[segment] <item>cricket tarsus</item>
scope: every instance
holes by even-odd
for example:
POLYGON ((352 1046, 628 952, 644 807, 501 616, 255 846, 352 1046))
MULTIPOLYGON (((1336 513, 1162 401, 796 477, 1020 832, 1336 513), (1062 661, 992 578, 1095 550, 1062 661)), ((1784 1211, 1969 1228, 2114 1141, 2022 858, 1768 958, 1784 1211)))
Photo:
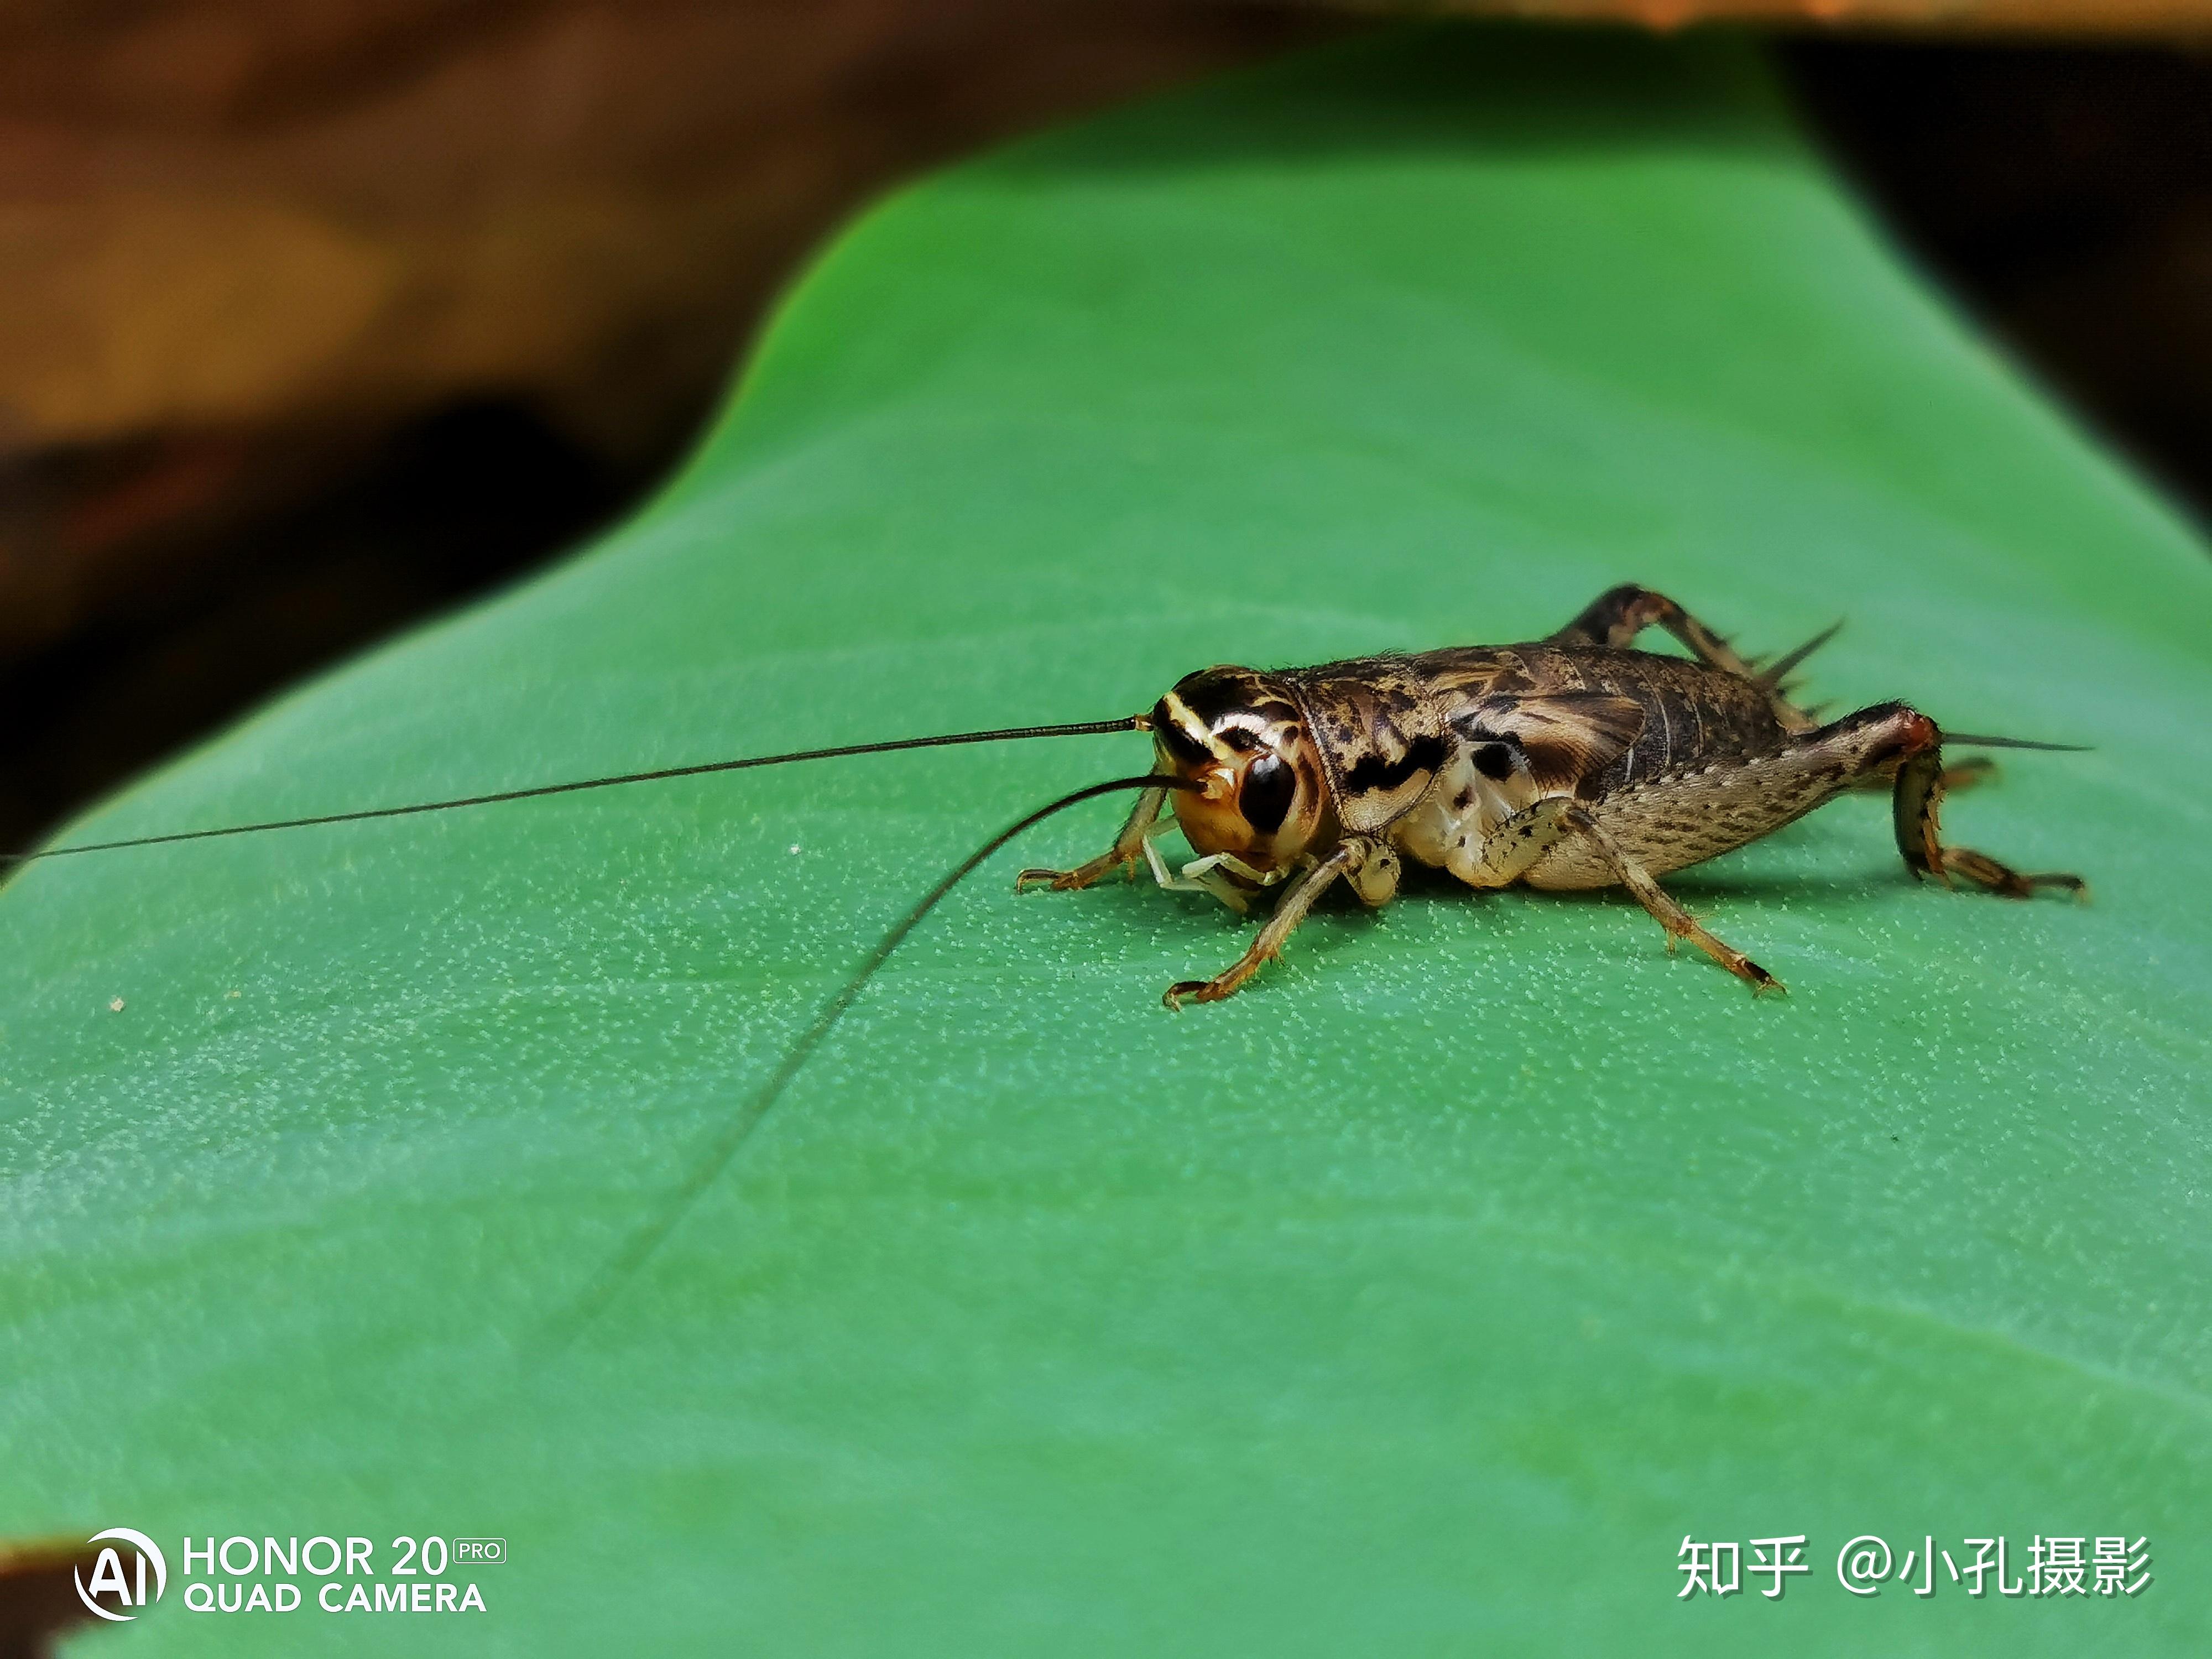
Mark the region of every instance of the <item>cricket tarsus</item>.
POLYGON ((1188 790, 1200 786, 1170 775, 1145 775, 1097 783, 1073 791, 1025 815, 985 842, 937 882, 881 939, 786 1054, 769 1079, 722 1131, 649 1224, 640 1231, 611 1261, 556 1332, 562 1341, 589 1324, 668 1237, 695 1201, 711 1187, 888 958, 927 915, 967 876, 1024 831, 1064 810, 1103 795, 1127 790, 1188 790))
POLYGON ((272 820, 46 848, 33 852, 0 854, 0 866, 18 865, 50 858, 421 814, 504 803, 626 785, 666 781, 796 763, 934 747, 1060 736, 1093 735, 1149 729, 1149 716, 1142 715, 1104 720, 1010 728, 866 743, 653 769, 426 802, 272 820))

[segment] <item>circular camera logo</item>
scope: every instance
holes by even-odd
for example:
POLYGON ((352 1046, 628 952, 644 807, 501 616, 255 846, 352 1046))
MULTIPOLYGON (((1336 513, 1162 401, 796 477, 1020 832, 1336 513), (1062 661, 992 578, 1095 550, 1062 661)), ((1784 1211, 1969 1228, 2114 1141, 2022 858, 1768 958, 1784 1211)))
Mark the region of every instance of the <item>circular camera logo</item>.
POLYGON ((116 1539, 131 1547, 135 1565, 126 1575, 121 1552, 112 1545, 100 1550, 89 1584, 83 1577, 81 1565, 73 1571, 76 1593, 86 1608, 102 1620, 129 1623, 137 1614, 114 1611, 100 1605, 95 1597, 113 1596, 121 1606, 143 1608, 160 1600, 166 1589, 166 1563, 161 1549, 144 1534, 128 1528, 113 1528, 94 1534, 89 1543, 116 1539), (153 1583, 149 1596, 148 1563, 151 1562, 153 1583))

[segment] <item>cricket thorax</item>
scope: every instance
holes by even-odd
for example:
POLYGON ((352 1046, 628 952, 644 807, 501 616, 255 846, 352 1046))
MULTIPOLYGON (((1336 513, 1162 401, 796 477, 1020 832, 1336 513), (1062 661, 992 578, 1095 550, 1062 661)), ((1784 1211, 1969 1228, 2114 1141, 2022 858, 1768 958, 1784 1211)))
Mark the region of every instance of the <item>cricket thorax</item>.
POLYGON ((1157 750, 1163 769, 1202 784, 1201 790, 1176 792, 1172 804, 1178 824, 1194 851, 1243 886, 1270 885, 1335 839, 1322 763, 1295 699, 1280 678, 1241 667, 1217 666, 1188 676, 1157 703, 1152 717, 1157 750))

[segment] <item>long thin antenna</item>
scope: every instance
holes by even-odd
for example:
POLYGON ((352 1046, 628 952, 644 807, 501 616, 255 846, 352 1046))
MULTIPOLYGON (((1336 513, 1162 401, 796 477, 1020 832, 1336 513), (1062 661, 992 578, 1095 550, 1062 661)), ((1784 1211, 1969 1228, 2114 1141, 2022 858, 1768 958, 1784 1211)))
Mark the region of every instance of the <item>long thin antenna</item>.
POLYGON ((1010 842, 1040 822, 1067 808, 1109 793, 1139 788, 1196 790, 1198 781, 1157 774, 1103 782, 1076 790, 1026 815, 987 841, 946 874, 889 930, 787 1053, 771 1078, 722 1131, 656 1216, 609 1261, 594 1283, 554 1328, 555 1346, 562 1346, 602 1312, 621 1286, 644 1265, 702 1194, 712 1186, 885 961, 914 929, 957 884, 1010 842))
POLYGON ((19 865, 49 858, 419 814, 503 803, 618 786, 672 780, 787 763, 908 750, 1037 738, 1099 734, 1149 728, 1148 714, 1115 720, 994 730, 838 746, 636 772, 422 803, 296 817, 46 848, 35 852, 0 854, 0 866, 19 865))

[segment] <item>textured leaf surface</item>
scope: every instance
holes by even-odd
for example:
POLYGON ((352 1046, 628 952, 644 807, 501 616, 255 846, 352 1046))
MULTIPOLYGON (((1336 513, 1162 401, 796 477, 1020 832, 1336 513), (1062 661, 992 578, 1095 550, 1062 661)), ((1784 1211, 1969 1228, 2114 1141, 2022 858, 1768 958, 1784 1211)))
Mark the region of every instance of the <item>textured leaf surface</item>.
POLYGON ((538 1339, 688 1170, 890 919, 981 836, 1056 792, 1143 764, 1135 737, 907 755, 36 866, 0 896, 2 1530, 506 1534, 482 1618, 195 1617, 169 1601, 115 1651, 853 1652, 2151 1653, 2194 1650, 2212 1607, 2212 1286, 2207 1230, 2211 568, 2193 538, 1905 275, 1792 131, 1754 55, 1737 46, 1470 30, 1401 33, 1096 123, 942 176, 872 213, 799 287, 696 461, 651 508, 551 576, 390 649, 278 705, 78 828, 106 836, 410 799, 818 743, 1135 710, 1187 669, 1540 634, 1620 579, 1669 591, 1753 650, 1850 622, 1814 665, 1816 696, 1913 701, 1952 726, 2096 744, 2087 756, 2022 755, 1949 815, 1957 838, 2032 866, 2082 869, 2097 902, 2013 904, 1913 887, 1894 860, 1882 802, 1856 799, 1675 884, 1691 905, 1791 986, 1759 1003, 1619 898, 1418 893, 1378 915, 1325 913, 1247 995, 1170 1017, 1159 990, 1229 960, 1244 935, 1209 901, 1134 887, 1016 898, 1012 869, 1103 845, 1113 801, 1036 831, 927 923, 613 1309, 565 1352, 538 1339), (1834 1551, 1857 1534, 2147 1534, 2159 1580, 2133 1602, 1846 1595, 1834 1551), (1680 1538, 1808 1534, 1813 1571, 1782 1601, 1675 1601, 1680 1538))

